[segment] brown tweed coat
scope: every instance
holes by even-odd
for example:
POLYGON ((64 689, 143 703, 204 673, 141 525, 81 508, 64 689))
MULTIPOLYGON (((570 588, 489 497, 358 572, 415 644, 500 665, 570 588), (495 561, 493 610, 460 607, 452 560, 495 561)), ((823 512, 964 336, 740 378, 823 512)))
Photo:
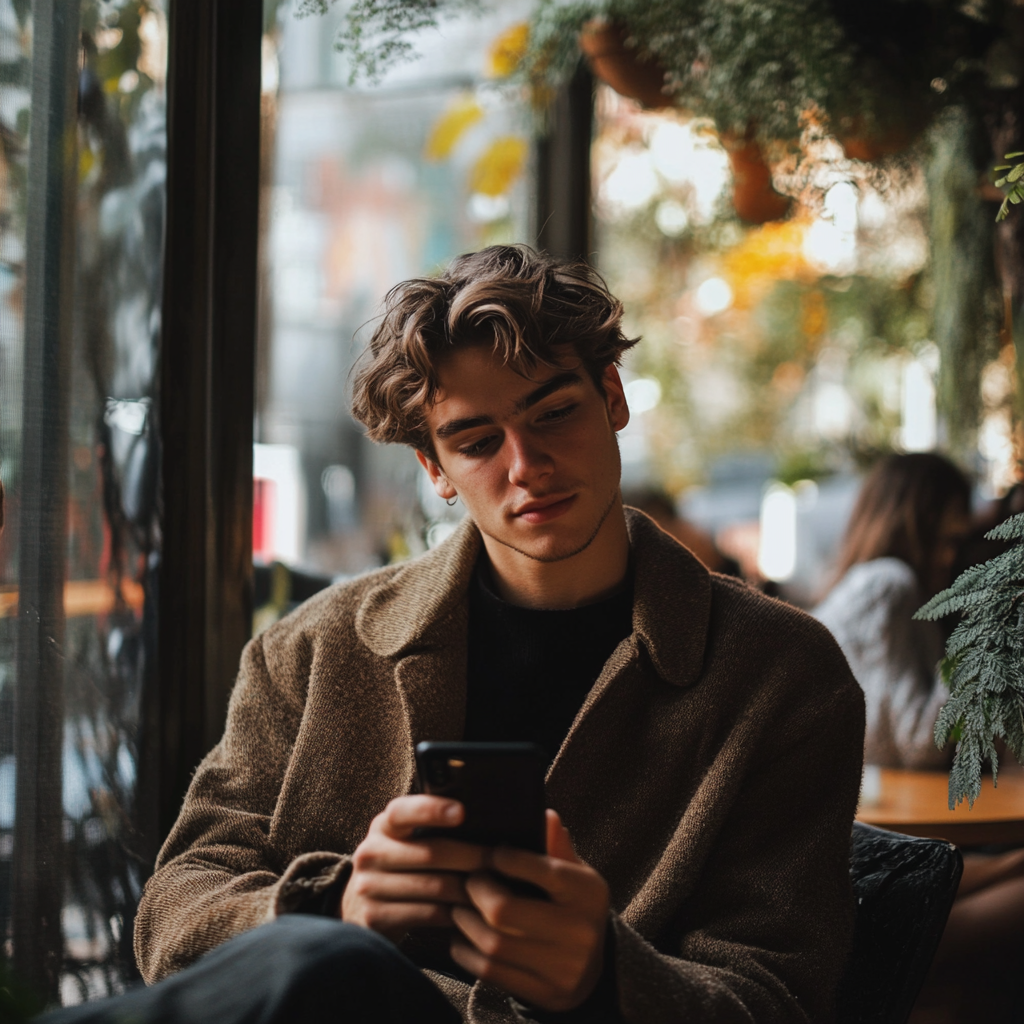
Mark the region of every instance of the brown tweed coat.
MULTIPOLYGON (((634 634, 619 644, 593 687, 548 773, 547 792, 584 857, 611 886, 617 981, 622 1013, 635 1024, 827 1021, 848 948, 853 910, 848 871, 849 840, 860 775, 864 724, 863 697, 834 641, 818 622, 729 578, 715 576, 641 513, 627 511, 635 569, 634 634)), ((389 799, 410 792, 414 779, 413 745, 423 739, 460 739, 464 715, 468 584, 480 547, 479 533, 468 520, 446 543, 422 558, 325 590, 246 646, 223 738, 201 764, 142 899, 134 932, 138 963, 148 983, 179 969, 234 935, 291 910, 345 875, 349 856, 389 799)), ((521 1010, 495 988, 434 978, 469 1022, 522 1021, 521 1010)))

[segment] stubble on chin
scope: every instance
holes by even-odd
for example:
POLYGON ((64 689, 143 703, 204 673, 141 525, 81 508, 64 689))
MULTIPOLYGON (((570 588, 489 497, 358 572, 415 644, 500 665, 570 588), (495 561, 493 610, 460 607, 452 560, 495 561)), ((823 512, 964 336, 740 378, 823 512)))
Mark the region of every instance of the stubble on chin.
POLYGON ((480 527, 482 533, 498 543, 533 561, 541 563, 555 563, 572 558, 586 550, 596 539, 613 508, 619 495, 619 489, 616 487, 592 531, 584 542, 568 550, 547 555, 539 555, 518 547, 507 540, 492 533, 480 527))

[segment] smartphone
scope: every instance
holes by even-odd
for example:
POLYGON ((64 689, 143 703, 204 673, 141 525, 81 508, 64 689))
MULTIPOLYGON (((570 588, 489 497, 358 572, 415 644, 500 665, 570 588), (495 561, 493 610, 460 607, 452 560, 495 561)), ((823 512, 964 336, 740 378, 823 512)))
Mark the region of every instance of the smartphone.
POLYGON ((511 846, 543 854, 546 850, 545 798, 544 785, 546 759, 539 745, 526 742, 449 742, 427 741, 418 744, 415 751, 421 791, 425 793, 457 800, 466 808, 463 824, 447 828, 425 828, 417 831, 417 836, 444 836, 486 846, 511 846))

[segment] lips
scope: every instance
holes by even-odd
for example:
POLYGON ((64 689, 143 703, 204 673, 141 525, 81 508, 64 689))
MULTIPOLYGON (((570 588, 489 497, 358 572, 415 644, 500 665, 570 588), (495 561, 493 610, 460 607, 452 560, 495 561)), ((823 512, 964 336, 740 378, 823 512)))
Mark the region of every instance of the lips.
POLYGON ((572 494, 562 498, 554 498, 540 499, 524 504, 518 511, 514 513, 515 517, 535 525, 548 522, 559 517, 569 511, 576 499, 576 495, 572 494))

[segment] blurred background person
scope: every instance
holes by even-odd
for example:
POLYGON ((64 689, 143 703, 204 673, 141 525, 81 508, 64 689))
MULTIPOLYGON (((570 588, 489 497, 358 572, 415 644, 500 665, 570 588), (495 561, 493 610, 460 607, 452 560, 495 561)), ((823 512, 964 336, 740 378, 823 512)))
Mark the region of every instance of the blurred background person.
POLYGON ((867 476, 851 515, 839 557, 836 585, 813 613, 836 636, 865 695, 867 707, 866 763, 898 768, 944 768, 952 755, 935 747, 933 731, 937 715, 949 694, 939 671, 945 640, 939 624, 913 620, 913 615, 932 595, 949 585, 958 548, 970 529, 970 484, 961 471, 947 459, 931 452, 886 456, 867 476))
POLYGON ((661 529, 668 533, 687 548, 711 571, 740 576, 740 567, 737 561, 723 554, 718 548, 712 535, 680 516, 670 495, 660 488, 648 487, 624 491, 623 498, 624 504, 641 510, 654 520, 661 529))

